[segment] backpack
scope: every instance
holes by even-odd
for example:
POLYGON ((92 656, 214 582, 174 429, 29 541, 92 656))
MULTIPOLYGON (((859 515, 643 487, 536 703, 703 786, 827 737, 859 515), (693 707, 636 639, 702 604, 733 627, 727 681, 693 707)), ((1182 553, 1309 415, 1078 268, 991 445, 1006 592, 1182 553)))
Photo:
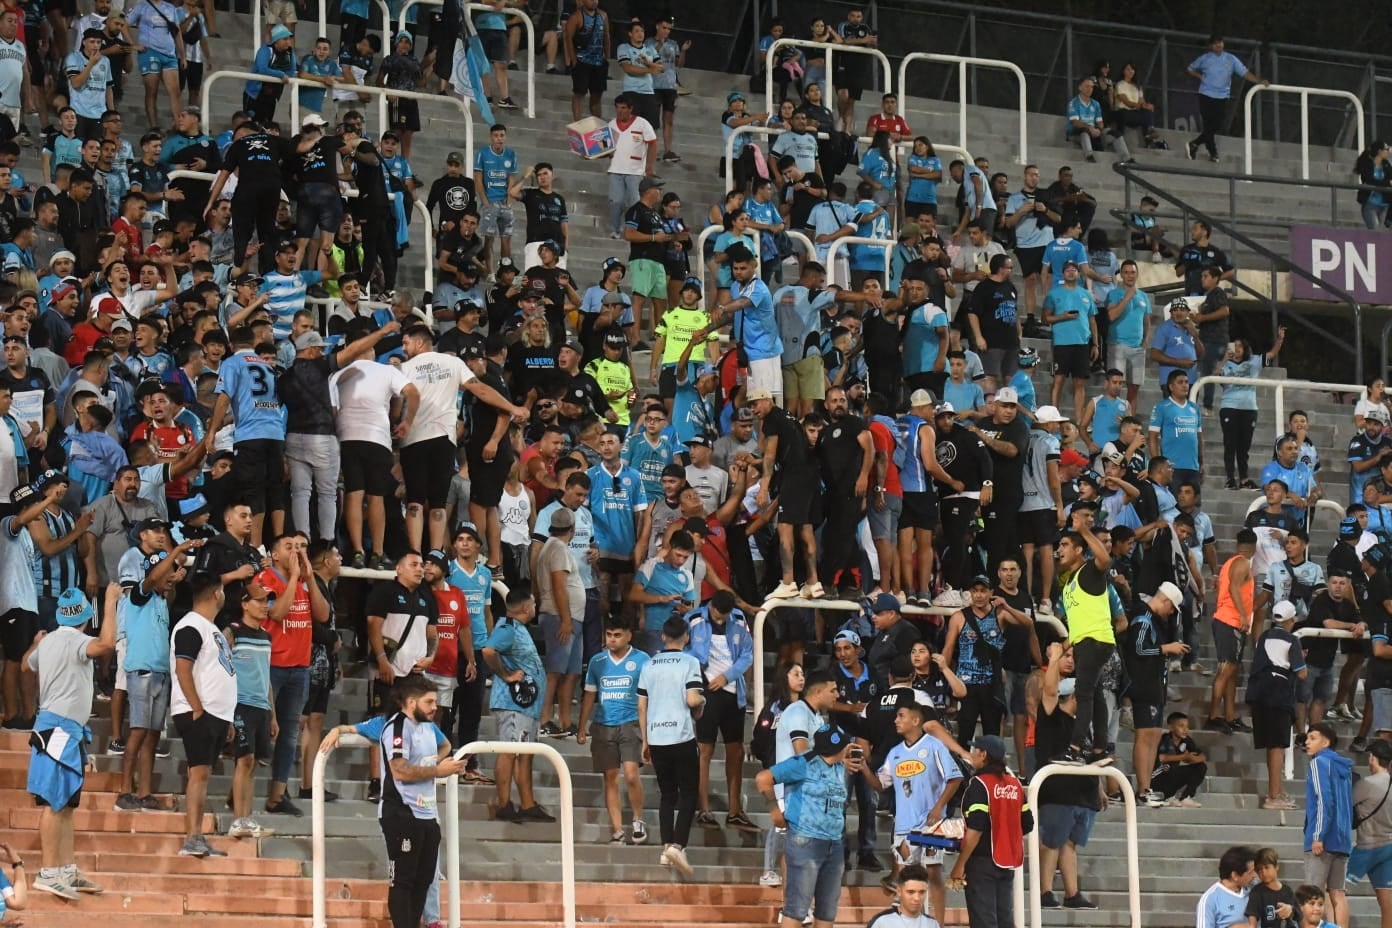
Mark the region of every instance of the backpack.
POLYGON ((775 703, 771 703, 763 708, 756 722, 750 744, 750 752, 760 762, 764 769, 772 767, 776 760, 776 748, 775 729, 783 709, 775 703))
MULTIPOLYGON (((895 443, 893 454, 893 462, 902 471, 910 461, 909 447, 913 439, 913 429, 914 423, 909 420, 918 418, 906 414, 893 420, 895 443)), ((918 419, 920 426, 924 420, 918 419)))

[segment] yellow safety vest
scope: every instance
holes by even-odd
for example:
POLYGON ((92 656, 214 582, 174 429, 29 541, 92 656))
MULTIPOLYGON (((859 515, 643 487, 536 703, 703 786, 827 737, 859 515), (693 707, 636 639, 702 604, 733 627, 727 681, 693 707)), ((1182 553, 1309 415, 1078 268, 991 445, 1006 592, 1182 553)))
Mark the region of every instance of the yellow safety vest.
POLYGON ((1085 591, 1078 582, 1079 569, 1064 586, 1063 597, 1071 644, 1086 639, 1092 639, 1109 644, 1115 644, 1109 593, 1106 589, 1100 594, 1091 594, 1085 591))

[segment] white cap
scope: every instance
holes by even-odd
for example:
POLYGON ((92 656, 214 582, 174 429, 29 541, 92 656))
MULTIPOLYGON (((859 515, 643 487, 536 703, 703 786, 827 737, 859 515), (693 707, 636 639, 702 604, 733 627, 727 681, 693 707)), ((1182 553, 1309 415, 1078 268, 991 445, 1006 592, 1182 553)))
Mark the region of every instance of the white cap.
POLYGON ((1014 405, 1018 405, 1019 400, 1017 391, 1013 388, 1008 386, 1000 388, 995 394, 994 399, 995 403, 1001 403, 1014 405))
POLYGON ((1153 598, 1163 596, 1171 602, 1176 610, 1182 608, 1183 600, 1183 595, 1179 588, 1173 583, 1169 581, 1165 581, 1159 585, 1153 598))
POLYGON ((1272 608, 1272 621, 1277 622, 1288 621, 1294 619, 1296 615, 1296 608, 1294 604, 1288 601, 1283 600, 1275 604, 1272 608))
POLYGON ((327 125, 326 120, 320 115, 316 113, 309 113, 302 118, 302 127, 323 127, 327 125))
POLYGON ((1045 405, 1039 407, 1035 412, 1035 418, 1037 422, 1044 423, 1060 423, 1068 421, 1068 417, 1064 416, 1056 406, 1050 405, 1045 405))
POLYGON ((930 391, 921 388, 916 390, 910 395, 909 402, 910 407, 917 407, 934 405, 934 400, 930 391))
POLYGON ((747 390, 745 398, 747 402, 752 402, 766 399, 770 400, 774 398, 772 392, 766 389, 755 388, 747 390))
POLYGON ((1101 453, 1103 459, 1111 463, 1120 465, 1125 463, 1126 457, 1114 442, 1108 442, 1104 444, 1101 453))

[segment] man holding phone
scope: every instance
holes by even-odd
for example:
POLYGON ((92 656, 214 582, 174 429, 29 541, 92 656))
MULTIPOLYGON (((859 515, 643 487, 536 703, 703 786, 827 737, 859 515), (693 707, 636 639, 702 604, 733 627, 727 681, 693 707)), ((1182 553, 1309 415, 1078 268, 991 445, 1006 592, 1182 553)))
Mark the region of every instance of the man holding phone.
POLYGON ((641 566, 636 573, 629 597, 630 601, 642 607, 643 624, 636 637, 635 646, 651 656, 660 651, 662 629, 667 619, 673 616, 682 617, 698 600, 692 574, 684 568, 694 551, 695 544, 691 535, 684 531, 676 531, 665 547, 641 566))

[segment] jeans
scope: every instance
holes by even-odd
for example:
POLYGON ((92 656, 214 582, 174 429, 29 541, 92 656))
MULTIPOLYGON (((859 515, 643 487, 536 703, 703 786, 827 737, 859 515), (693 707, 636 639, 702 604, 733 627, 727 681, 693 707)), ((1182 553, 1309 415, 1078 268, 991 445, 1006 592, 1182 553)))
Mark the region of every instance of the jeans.
POLYGON ((779 857, 784 854, 787 836, 787 830, 774 827, 769 827, 766 832, 764 859, 764 871, 777 872, 779 857))
POLYGON ((1376 230, 1382 227, 1387 217, 1388 207, 1384 205, 1374 205, 1370 203, 1363 203, 1361 207, 1361 215, 1366 227, 1371 230, 1376 230))
POLYGON ((1071 742, 1074 747, 1081 748, 1090 741, 1094 749, 1101 750, 1106 746, 1108 734, 1108 710, 1101 680, 1101 673, 1116 646, 1089 637, 1075 642, 1073 647, 1076 681, 1077 709, 1071 742))
POLYGON ((1078 132, 1075 136, 1075 140, 1086 156, 1092 158, 1095 148, 1110 144, 1122 161, 1130 161, 1131 157, 1128 146, 1123 136, 1119 135, 1110 135, 1106 132, 1096 139, 1086 132, 1078 132))
POLYGON ((308 697, 309 683, 309 667, 280 667, 272 665, 270 669, 270 680, 274 697, 276 718, 284 721, 275 742, 271 768, 271 782, 286 784, 298 755, 299 720, 308 697))
POLYGON ((333 539, 335 535, 338 478, 340 470, 340 448, 337 436, 294 433, 287 433, 285 455, 288 460, 290 475, 292 519, 296 528, 306 532, 316 539, 333 539), (309 507, 312 494, 317 494, 317 527, 311 525, 309 507))
POLYGON ((862 853, 873 853, 876 843, 876 814, 878 802, 877 794, 863 776, 856 774, 847 774, 848 794, 854 795, 857 808, 858 823, 857 834, 857 850, 862 853))
POLYGON ((611 232, 622 233, 624 225, 624 214, 638 199, 638 188, 643 175, 618 174, 610 172, 608 176, 608 201, 611 232))
MULTIPOLYGON (((1214 374, 1221 366, 1226 352, 1228 343, 1228 339, 1203 339, 1202 343, 1204 352, 1204 356, 1198 362, 1200 376, 1208 376, 1214 374)), ((1212 410, 1215 390, 1215 385, 1211 383, 1205 385, 1202 394, 1202 404, 1205 410, 1212 410)))
POLYGON ((421 920, 428 926, 438 922, 445 922, 441 911, 440 894, 440 889, 443 879, 441 868, 437 862, 435 874, 427 893, 421 920))
POLYGON ((806 913, 810 910, 817 921, 834 922, 837 917, 844 865, 844 842, 803 836, 790 830, 787 835, 785 853, 787 876, 785 884, 783 911, 792 917, 798 917, 793 913, 806 913))
POLYGON ((968 859, 964 868, 966 878, 965 901, 971 928, 1012 928, 1014 921, 1012 894, 1015 871, 996 866, 989 856, 973 856, 968 859))

